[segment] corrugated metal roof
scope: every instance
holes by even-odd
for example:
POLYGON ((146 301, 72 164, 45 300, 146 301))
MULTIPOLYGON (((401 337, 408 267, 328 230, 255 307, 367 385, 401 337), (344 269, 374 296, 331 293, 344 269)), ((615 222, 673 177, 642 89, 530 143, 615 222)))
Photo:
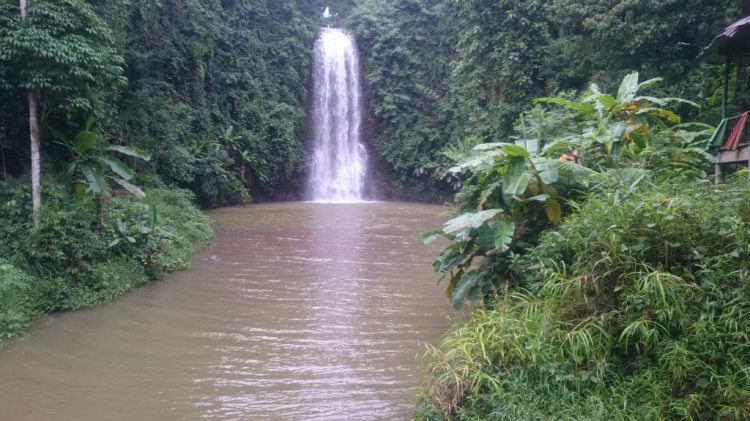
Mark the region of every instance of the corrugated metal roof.
POLYGON ((731 57, 732 62, 740 63, 745 65, 750 64, 750 15, 730 25, 724 32, 716 37, 709 46, 705 48, 697 58, 697 60, 709 63, 717 64, 721 64, 725 62, 727 56, 731 57))

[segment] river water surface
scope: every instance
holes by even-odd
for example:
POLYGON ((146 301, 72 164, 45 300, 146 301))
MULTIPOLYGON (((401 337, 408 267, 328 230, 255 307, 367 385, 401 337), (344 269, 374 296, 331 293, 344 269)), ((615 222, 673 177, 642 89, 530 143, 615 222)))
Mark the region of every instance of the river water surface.
POLYGON ((0 351, 0 421, 217 420, 407 420, 413 407, 412 397, 420 380, 418 356, 424 350, 424 342, 434 342, 447 328, 449 307, 430 265, 440 246, 421 246, 417 235, 441 225, 438 206, 391 203, 334 204, 285 203, 222 209, 211 213, 218 235, 216 245, 197 256, 191 270, 170 275, 166 279, 134 291, 122 299, 95 309, 50 316, 39 321, 29 336, 0 351), (215 254, 218 260, 204 260, 215 254))

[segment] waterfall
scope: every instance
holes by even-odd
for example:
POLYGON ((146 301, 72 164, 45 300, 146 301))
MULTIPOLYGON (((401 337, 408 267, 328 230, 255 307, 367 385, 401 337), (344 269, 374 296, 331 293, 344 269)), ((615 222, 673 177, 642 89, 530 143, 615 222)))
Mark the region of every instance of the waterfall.
POLYGON ((309 197, 315 201, 338 202, 363 201, 367 169, 367 153, 361 141, 361 91, 359 75, 359 59, 355 44, 352 38, 338 28, 324 28, 320 37, 316 42, 314 56, 312 108, 312 119, 314 135, 312 149, 312 159, 308 185, 309 197))

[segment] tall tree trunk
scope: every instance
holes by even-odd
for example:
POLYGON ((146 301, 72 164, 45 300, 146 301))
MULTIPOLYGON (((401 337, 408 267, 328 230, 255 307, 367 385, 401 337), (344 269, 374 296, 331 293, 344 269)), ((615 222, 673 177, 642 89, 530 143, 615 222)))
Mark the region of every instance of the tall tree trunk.
POLYGON ((27 93, 29 108, 29 120, 31 148, 31 168, 32 190, 32 204, 34 227, 38 226, 40 221, 39 216, 41 205, 40 178, 40 130, 37 115, 37 103, 36 94, 33 90, 27 93))
MULTIPOLYGON (((29 119, 31 152, 31 167, 32 189, 32 206, 34 226, 38 226, 40 221, 39 216, 41 205, 40 180, 40 129, 37 115, 38 107, 36 93, 31 89, 27 94, 29 109, 29 119)), ((20 0, 20 12, 22 20, 26 21, 27 15, 27 0, 20 0)))

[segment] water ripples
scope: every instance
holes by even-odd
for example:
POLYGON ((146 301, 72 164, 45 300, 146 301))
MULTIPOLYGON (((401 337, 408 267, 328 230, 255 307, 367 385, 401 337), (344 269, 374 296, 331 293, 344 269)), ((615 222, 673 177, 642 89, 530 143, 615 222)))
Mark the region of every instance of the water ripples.
POLYGON ((211 213, 224 229, 216 245, 196 259, 192 270, 171 275, 166 280, 135 291, 123 299, 97 309, 55 316, 42 322, 29 336, 0 353, 0 420, 182 420, 205 419, 230 420, 395 420, 408 418, 419 377, 417 355, 423 351, 424 341, 434 341, 445 331, 449 310, 429 263, 439 248, 418 245, 418 234, 440 224, 437 206, 380 203, 336 205, 309 203, 285 203, 226 209, 211 213), (202 259, 216 254, 216 262, 202 259))

